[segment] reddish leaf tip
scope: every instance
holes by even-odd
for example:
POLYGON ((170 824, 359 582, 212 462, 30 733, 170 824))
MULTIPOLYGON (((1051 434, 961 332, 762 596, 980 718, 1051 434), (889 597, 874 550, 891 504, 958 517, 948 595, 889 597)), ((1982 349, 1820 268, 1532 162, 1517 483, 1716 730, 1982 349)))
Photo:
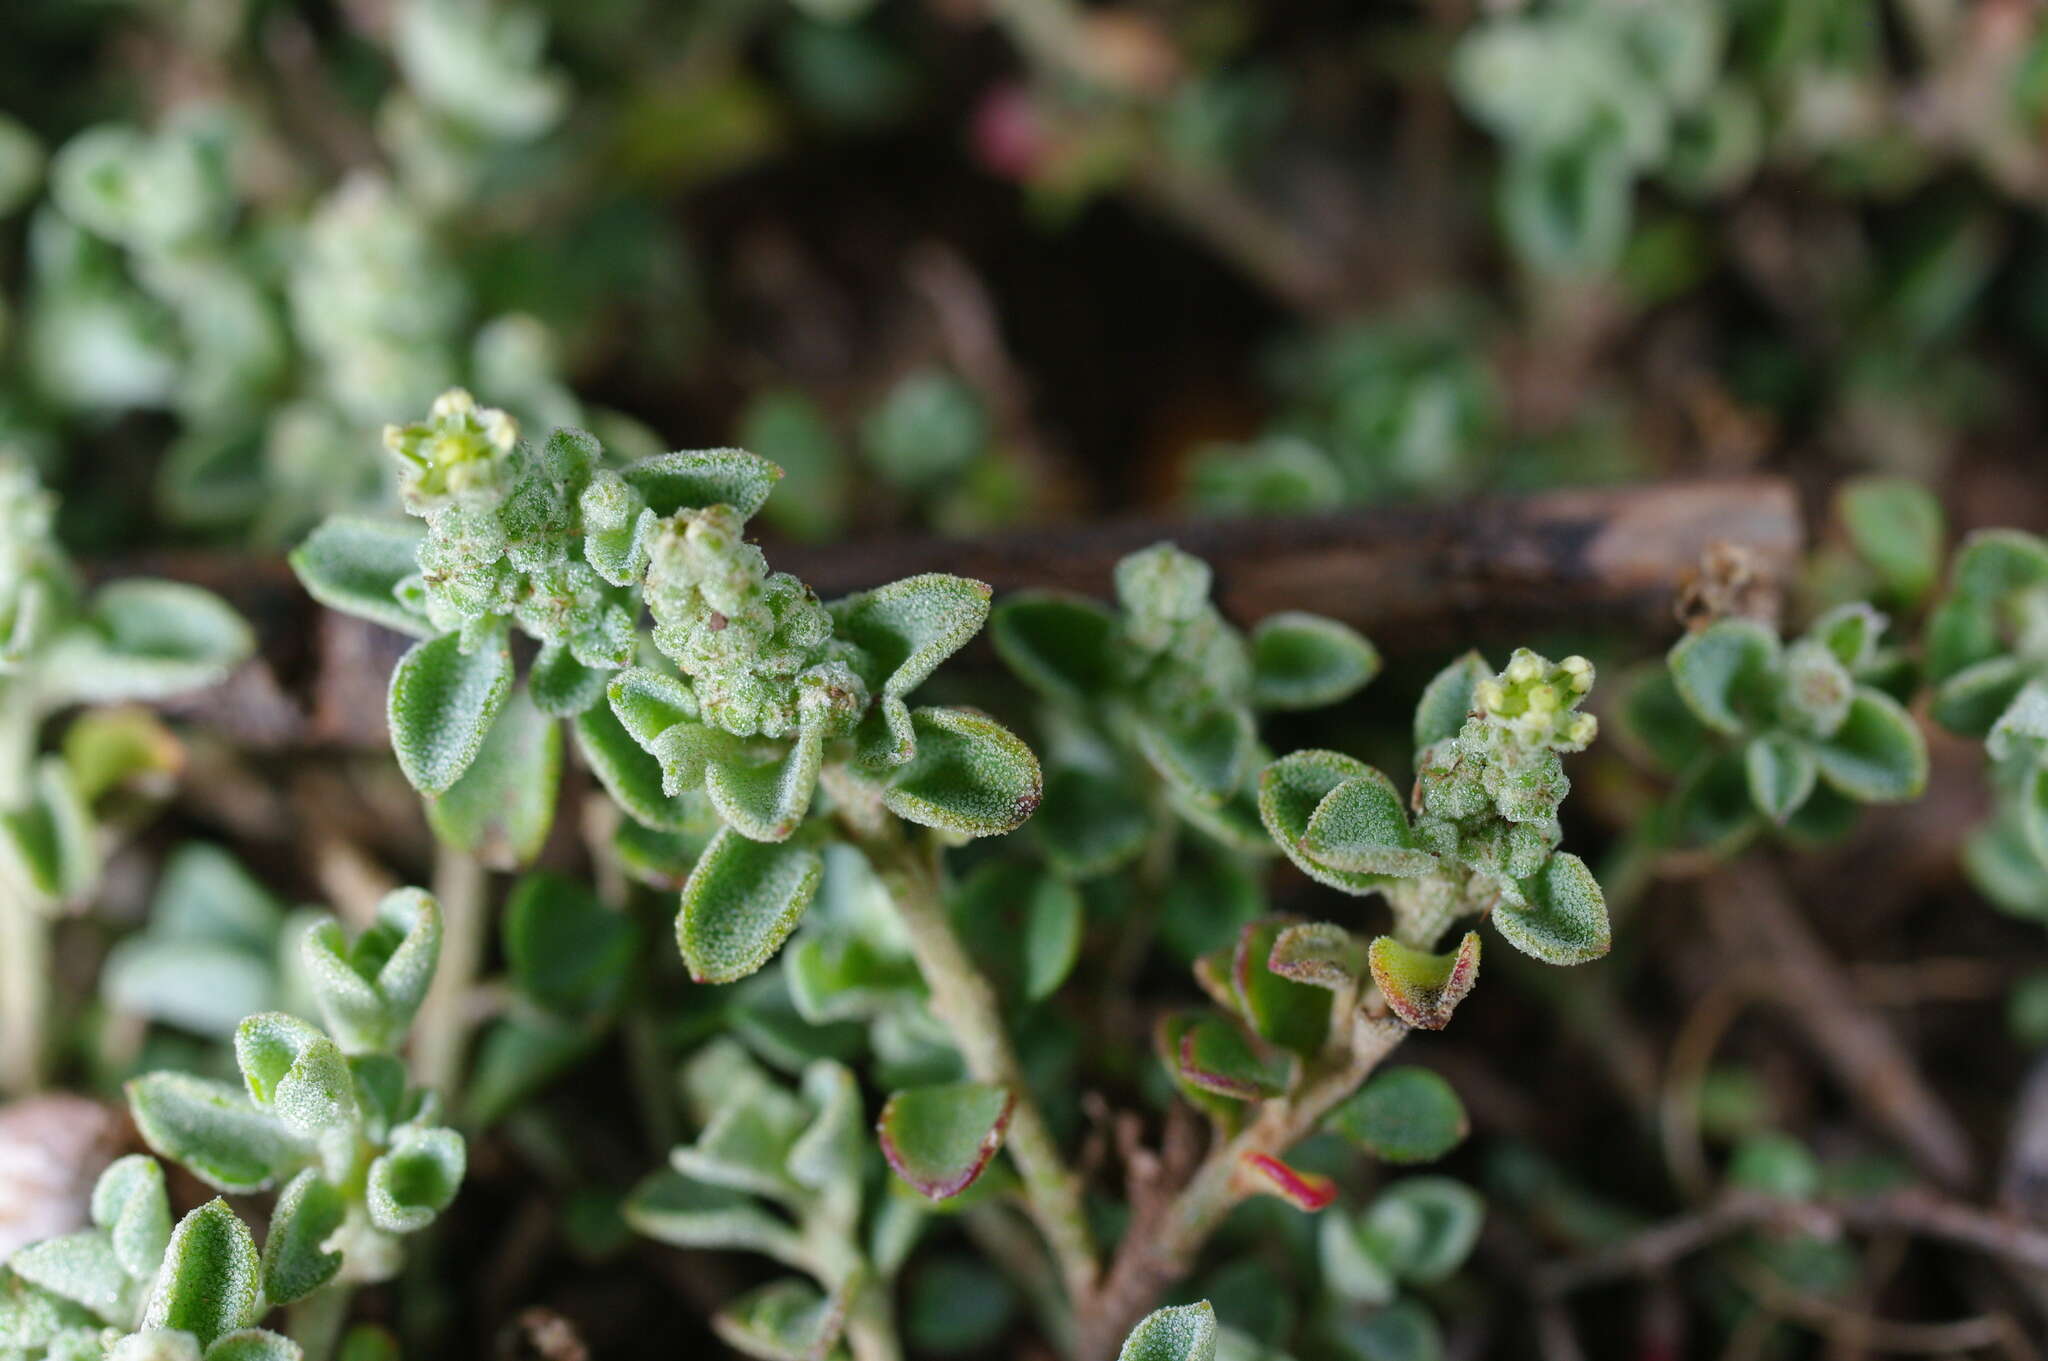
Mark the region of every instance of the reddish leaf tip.
POLYGON ((1248 1151, 1241 1157, 1241 1168, 1249 1175, 1260 1190, 1285 1200, 1304 1212, 1313 1213, 1324 1209, 1334 1201, 1338 1189, 1334 1180, 1324 1175, 1296 1170, 1274 1155, 1248 1151))

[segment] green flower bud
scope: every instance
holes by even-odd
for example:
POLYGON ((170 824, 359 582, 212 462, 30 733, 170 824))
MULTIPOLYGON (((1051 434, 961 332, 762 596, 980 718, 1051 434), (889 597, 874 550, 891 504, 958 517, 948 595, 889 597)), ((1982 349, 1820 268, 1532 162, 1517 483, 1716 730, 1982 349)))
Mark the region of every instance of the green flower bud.
POLYGON ((400 488, 408 510, 422 515, 453 500, 473 499, 501 489, 518 439, 517 425, 503 410, 479 408, 470 393, 458 388, 443 393, 432 405, 426 421, 403 426, 386 425, 382 441, 400 464, 400 488))

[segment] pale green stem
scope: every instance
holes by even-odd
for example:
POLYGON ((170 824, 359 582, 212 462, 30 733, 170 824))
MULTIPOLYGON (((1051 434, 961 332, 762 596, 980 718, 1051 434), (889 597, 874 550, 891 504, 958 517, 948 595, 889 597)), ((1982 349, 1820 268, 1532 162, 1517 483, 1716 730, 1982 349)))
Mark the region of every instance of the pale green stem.
POLYGON ((901 1361, 902 1355, 888 1281, 872 1280, 857 1295, 846 1320, 845 1338, 855 1361, 901 1361))
MULTIPOLYGON (((42 1075, 49 990, 51 923, 44 914, 33 889, 0 862, 0 1093, 17 1096, 37 1089, 42 1075)), ((39 714, 31 696, 19 684, 0 688, 0 811, 13 811, 28 802, 39 714)))
POLYGON ((329 1361, 336 1349, 348 1312, 353 1286, 333 1284, 290 1306, 287 1312, 286 1333, 303 1349, 305 1361, 329 1361))
POLYGON ((911 846, 894 830, 862 844, 889 889, 930 994, 932 1011, 945 1026, 974 1080, 1004 1087, 1015 1099, 1004 1145, 1022 1176, 1028 1208, 1058 1264, 1070 1301, 1078 1308, 1093 1292, 1098 1271, 1095 1248, 1086 1219, 1080 1178, 1068 1167, 1026 1081, 1001 1016, 994 990, 972 961, 951 923, 942 895, 936 853, 911 846))
POLYGON ((487 924, 486 899, 488 880, 485 869, 468 854, 445 847, 438 848, 433 887, 443 918, 442 948, 436 974, 418 1015, 412 1045, 414 1073, 419 1085, 440 1093, 451 1108, 456 1101, 469 1035, 475 1021, 472 993, 482 957, 487 924))

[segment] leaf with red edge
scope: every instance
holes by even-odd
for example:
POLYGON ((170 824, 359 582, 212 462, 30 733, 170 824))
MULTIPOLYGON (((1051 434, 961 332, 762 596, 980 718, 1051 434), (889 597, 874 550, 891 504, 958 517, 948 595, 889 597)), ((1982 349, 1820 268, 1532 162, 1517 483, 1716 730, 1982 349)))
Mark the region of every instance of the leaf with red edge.
POLYGON ((1371 975, 1391 1008, 1406 1024, 1419 1029, 1443 1029, 1455 1009, 1476 983, 1480 957, 1480 936, 1468 931, 1454 952, 1439 955, 1407 946, 1387 935, 1375 939, 1369 950, 1371 975))
POLYGON ((1014 1093, 998 1085, 967 1082, 920 1087, 894 1093, 884 1107, 877 1126, 882 1151, 891 1168, 907 1183, 930 1200, 943 1201, 963 1192, 980 1176, 1002 1143, 1014 1106, 1014 1093))
POLYGON ((1273 973, 1294 982, 1335 992, 1352 985, 1365 973, 1367 948, 1363 940, 1333 923, 1313 922, 1288 926, 1277 935, 1268 958, 1268 967, 1273 973))
POLYGON ((1257 1191, 1283 1199, 1304 1212, 1313 1213, 1324 1209, 1334 1201, 1338 1188, 1334 1180, 1321 1174, 1295 1169, 1277 1157, 1265 1153, 1248 1151, 1241 1155, 1239 1169, 1242 1176, 1257 1191))
POLYGON ((1217 1017, 1207 1017, 1188 1027, 1179 1037, 1179 1075, 1187 1082, 1215 1094, 1241 1100, 1257 1100, 1278 1095, 1287 1087, 1288 1071, 1285 1061, 1263 1057, 1239 1027, 1217 1017))
POLYGON ((1233 979, 1236 944, 1229 944, 1209 951, 1195 958, 1192 970, 1197 983, 1215 1004, 1234 1015, 1239 1014, 1241 1005, 1233 979))
POLYGON ((1160 1059, 1182 1096, 1219 1126, 1226 1134, 1234 1132, 1242 1122, 1247 1109, 1246 1103, 1196 1084, 1184 1072, 1182 1060, 1182 1044, 1185 1037, 1198 1026, 1217 1019, 1199 1011, 1163 1014, 1155 1027, 1155 1045, 1160 1059))
POLYGON ((1328 1033, 1332 1001, 1330 991, 1291 980, 1274 972, 1269 964, 1276 941, 1284 931, 1298 923, 1296 919, 1276 916, 1249 923, 1242 929, 1234 954, 1232 979, 1239 1010, 1259 1036, 1305 1056, 1319 1051, 1328 1033))

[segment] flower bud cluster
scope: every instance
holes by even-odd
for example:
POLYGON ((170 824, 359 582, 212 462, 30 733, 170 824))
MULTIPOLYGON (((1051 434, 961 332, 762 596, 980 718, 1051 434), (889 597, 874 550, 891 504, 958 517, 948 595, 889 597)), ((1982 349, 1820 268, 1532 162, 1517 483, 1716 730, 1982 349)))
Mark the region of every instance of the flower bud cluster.
POLYGON ((1222 616, 1210 600, 1212 573, 1207 563, 1164 542, 1121 559, 1114 580, 1122 613, 1122 635, 1129 648, 1122 659, 1134 690, 1145 695, 1148 707, 1165 714, 1187 715, 1246 702, 1251 684, 1252 666, 1241 636, 1222 616))

